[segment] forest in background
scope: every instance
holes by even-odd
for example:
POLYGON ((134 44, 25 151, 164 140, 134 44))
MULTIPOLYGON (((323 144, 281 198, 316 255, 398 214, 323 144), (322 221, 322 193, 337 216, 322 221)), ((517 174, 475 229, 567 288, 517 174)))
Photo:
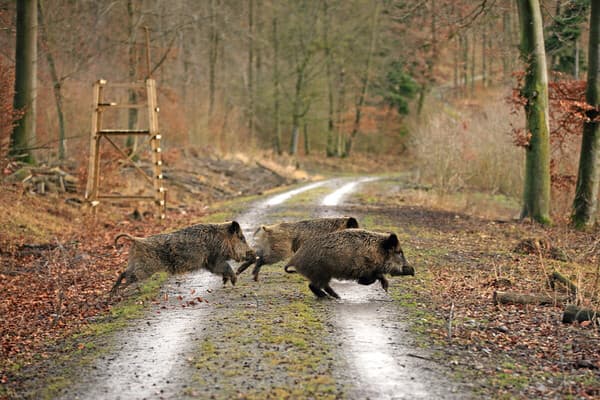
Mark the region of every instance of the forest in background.
MULTIPOLYGON (((419 179, 448 193, 472 188, 517 198, 522 194, 525 164, 522 150, 525 124, 518 92, 524 67, 519 58, 519 21, 516 2, 507 0, 485 1, 413 0, 409 1, 335 0, 312 1, 220 0, 166 2, 161 0, 86 1, 42 0, 38 2, 38 73, 36 131, 27 144, 40 163, 68 162, 82 169, 87 163, 93 82, 101 78, 114 83, 141 80, 150 75, 157 80, 161 130, 165 149, 192 146, 209 148, 217 155, 254 151, 265 154, 347 158, 356 152, 374 157, 385 155, 411 160, 417 167, 419 179)), ((548 63, 551 79, 553 212, 561 217, 569 214, 574 191, 583 118, 571 104, 584 102, 590 1, 541 1, 548 63)), ((15 58, 16 1, 1 1, 0 6, 0 61, 2 88, 2 154, 6 154, 14 113, 11 109, 15 58)), ((132 111, 105 115, 107 125, 142 129, 147 117, 132 111)), ((143 93, 122 91, 111 95, 116 102, 135 102, 143 93)))

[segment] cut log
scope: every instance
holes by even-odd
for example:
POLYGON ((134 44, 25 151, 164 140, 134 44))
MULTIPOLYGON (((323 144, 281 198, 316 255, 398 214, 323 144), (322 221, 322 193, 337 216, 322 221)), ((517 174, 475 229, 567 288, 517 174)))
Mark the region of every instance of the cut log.
POLYGON ((547 277, 551 288, 556 290, 555 283, 558 282, 563 284, 571 298, 573 298, 577 295, 578 290, 577 286, 573 283, 570 280, 560 273, 555 271, 547 277))
POLYGON ((562 321, 564 323, 571 323, 575 321, 579 322, 588 321, 597 321, 600 316, 600 310, 582 309, 575 305, 571 304, 566 307, 566 308, 563 314, 562 321))
POLYGON ((564 298, 535 294, 536 295, 529 294, 525 294, 514 292, 495 291, 493 296, 494 304, 523 304, 546 305, 554 305, 561 304, 565 302, 564 298))

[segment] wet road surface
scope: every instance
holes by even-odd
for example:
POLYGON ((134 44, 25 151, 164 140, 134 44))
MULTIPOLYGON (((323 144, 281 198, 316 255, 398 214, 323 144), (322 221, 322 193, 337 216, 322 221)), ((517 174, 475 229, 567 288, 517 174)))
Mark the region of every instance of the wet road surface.
MULTIPOLYGON (((98 360, 91 370, 86 373, 77 386, 68 392, 64 398, 97 399, 127 399, 180 398, 185 395, 192 376, 192 355, 198 351, 197 343, 205 336, 204 322, 213 310, 202 304, 191 307, 183 307, 180 299, 202 296, 211 301, 218 301, 219 295, 239 289, 230 286, 222 287, 221 278, 204 271, 170 278, 163 289, 164 296, 169 299, 151 307, 146 316, 119 334, 112 351, 98 360)), ((332 285, 343 299, 322 301, 334 330, 333 334, 340 343, 342 361, 333 373, 335 378, 346 382, 348 398, 395 399, 456 398, 468 397, 447 381, 435 363, 415 350, 400 308, 377 283, 369 286, 359 285, 355 283, 334 281, 332 285)), ((241 225, 251 245, 252 234, 258 226, 280 221, 286 202, 298 195, 316 189, 328 188, 329 192, 317 200, 313 216, 338 216, 336 208, 362 186, 375 178, 358 179, 340 178, 308 184, 256 202, 243 214, 236 219, 241 225)))

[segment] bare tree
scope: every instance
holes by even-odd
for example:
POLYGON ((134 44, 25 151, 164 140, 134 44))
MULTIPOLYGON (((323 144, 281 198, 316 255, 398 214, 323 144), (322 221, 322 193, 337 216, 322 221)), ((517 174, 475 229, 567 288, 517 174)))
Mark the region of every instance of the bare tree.
POLYGON ((23 117, 17 121, 12 133, 9 155, 29 163, 34 163, 35 159, 30 148, 36 141, 36 104, 37 82, 37 39, 38 19, 37 0, 17 0, 16 52, 14 109, 23 111, 23 117))

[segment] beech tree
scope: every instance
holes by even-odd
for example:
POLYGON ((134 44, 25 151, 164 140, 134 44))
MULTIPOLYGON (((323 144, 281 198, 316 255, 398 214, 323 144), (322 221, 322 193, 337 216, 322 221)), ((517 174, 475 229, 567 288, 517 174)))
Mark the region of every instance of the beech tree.
POLYGON ((520 51, 526 69, 524 86, 521 90, 521 95, 525 101, 526 129, 530 140, 526 149, 525 181, 524 188, 524 201, 521 218, 529 217, 538 222, 545 224, 550 223, 550 154, 549 131, 548 83, 542 21, 539 0, 517 0, 521 35, 520 51))
POLYGON ((9 155, 29 163, 36 162, 29 147, 35 142, 36 132, 36 100, 37 78, 37 0, 18 0, 17 5, 15 81, 14 109, 23 111, 23 115, 16 123, 11 136, 9 155))
POLYGON ((588 71, 586 91, 586 102, 591 106, 586 114, 587 118, 584 124, 576 191, 573 207, 572 223, 579 228, 586 228, 591 226, 595 223, 599 185, 599 170, 598 166, 600 145, 600 122, 599 118, 600 100, 600 82, 599 78, 600 72, 600 1, 591 1, 591 7, 590 30, 589 34, 588 71))

